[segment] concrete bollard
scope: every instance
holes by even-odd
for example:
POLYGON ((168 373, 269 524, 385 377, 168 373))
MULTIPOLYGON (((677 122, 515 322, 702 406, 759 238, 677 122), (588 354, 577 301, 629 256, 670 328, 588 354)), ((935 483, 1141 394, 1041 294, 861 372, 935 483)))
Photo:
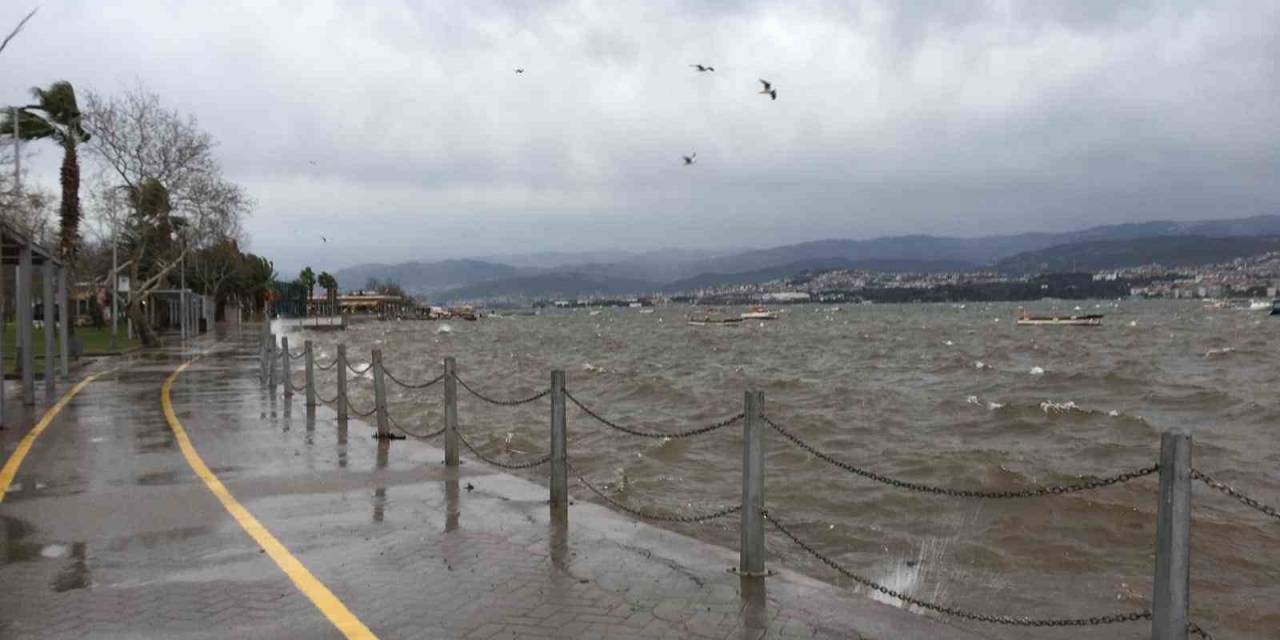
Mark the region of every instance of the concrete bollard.
POLYGON ((742 500, 740 535, 740 555, 739 574, 750 577, 766 575, 764 559, 765 555, 764 522, 762 511, 764 507, 764 480, 765 466, 764 423, 761 417, 764 401, 763 393, 747 391, 744 398, 744 410, 742 500))
POLYGON ((304 343, 305 356, 304 354, 305 376, 305 406, 311 408, 317 407, 314 363, 313 341, 307 340, 304 343))
POLYGON ((553 511, 566 511, 569 501, 567 475, 567 451, 565 377, 563 370, 552 370, 551 375, 551 408, 550 443, 551 449, 550 472, 550 503, 553 511))
POLYGON ((1162 433, 1159 466, 1159 494, 1156 548, 1152 606, 1152 640, 1187 640, 1189 633, 1190 535, 1191 483, 1191 435, 1184 433, 1162 433))
POLYGON ((345 344, 339 344, 338 348, 336 370, 337 368, 337 416, 340 426, 345 427, 349 421, 347 394, 347 373, 348 373, 345 344))
POLYGON ((459 447, 457 425, 457 398, 456 361, 454 357, 446 357, 444 361, 444 384, 445 454, 445 466, 455 467, 459 465, 459 447))
POLYGON ((291 362, 289 342, 287 336, 281 337, 281 358, 282 376, 284 384, 283 390, 283 394, 286 401, 291 401, 293 394, 293 390, 291 380, 291 362))
POLYGON ((389 438, 389 423, 387 411, 383 365, 382 364, 382 351, 375 348, 372 352, 372 367, 374 386, 377 429, 377 438, 389 438))

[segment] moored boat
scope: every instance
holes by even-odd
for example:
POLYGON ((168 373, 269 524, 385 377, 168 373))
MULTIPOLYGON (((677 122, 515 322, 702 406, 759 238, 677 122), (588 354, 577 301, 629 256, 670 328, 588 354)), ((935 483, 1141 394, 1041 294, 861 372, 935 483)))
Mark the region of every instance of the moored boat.
POLYGON ((1016 324, 1022 326, 1054 325, 1059 326, 1100 326, 1104 316, 1100 314, 1091 314, 1060 316, 1033 316, 1023 311, 1017 319, 1016 324))
POLYGON ((1273 301, 1271 310, 1269 315, 1275 316, 1280 315, 1280 299, 1278 299, 1273 301))
POLYGON ((739 317, 722 317, 718 315, 718 310, 714 309, 707 309, 705 313, 700 317, 692 316, 688 318, 687 324, 691 326, 730 326, 739 324, 743 322, 743 318, 739 317))

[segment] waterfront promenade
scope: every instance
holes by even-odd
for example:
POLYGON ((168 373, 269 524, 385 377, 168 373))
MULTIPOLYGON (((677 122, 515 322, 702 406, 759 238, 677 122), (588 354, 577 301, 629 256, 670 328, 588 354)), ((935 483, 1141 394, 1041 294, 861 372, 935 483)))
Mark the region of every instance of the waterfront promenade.
POLYGON ((85 383, 26 448, 18 445, 47 408, 9 405, 0 456, 13 468, 15 452, 25 452, 0 505, 0 638, 208 638, 241 637, 308 638, 976 638, 980 636, 784 570, 766 579, 743 579, 727 570, 737 563, 737 553, 654 527, 584 500, 591 495, 574 486, 567 524, 551 517, 546 488, 465 458, 457 470, 444 467, 442 450, 419 442, 374 440, 374 427, 354 420, 343 431, 327 407, 308 415, 299 396, 290 403, 261 388, 256 333, 247 326, 245 332, 94 363, 73 376, 85 383), (171 407, 161 400, 171 386, 171 407))

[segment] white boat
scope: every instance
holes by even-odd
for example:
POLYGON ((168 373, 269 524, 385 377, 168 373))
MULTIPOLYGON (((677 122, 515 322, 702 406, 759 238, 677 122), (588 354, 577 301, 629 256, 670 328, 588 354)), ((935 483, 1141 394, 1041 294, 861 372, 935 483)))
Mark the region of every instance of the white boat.
POLYGON ((1273 306, 1273 302, 1264 300, 1251 300, 1248 309, 1252 311, 1265 310, 1270 310, 1273 306))
POLYGON ((655 312, 654 309, 650 308, 643 308, 639 310, 640 315, 641 314, 651 314, 655 312))
POLYGON ((756 307, 751 310, 752 311, 740 313, 740 318, 744 320, 770 320, 777 319, 778 315, 762 307, 756 307))

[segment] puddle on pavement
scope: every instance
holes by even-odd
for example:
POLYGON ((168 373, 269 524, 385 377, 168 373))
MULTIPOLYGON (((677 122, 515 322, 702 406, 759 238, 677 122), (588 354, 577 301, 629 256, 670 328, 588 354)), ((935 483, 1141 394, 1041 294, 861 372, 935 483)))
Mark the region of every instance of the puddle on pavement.
POLYGON ((60 542, 45 543, 28 540, 34 529, 29 523, 12 517, 0 517, 0 564, 9 564, 33 561, 45 561, 61 563, 49 586, 56 592, 60 592, 88 587, 91 583, 87 561, 87 545, 83 542, 64 543, 60 542))

